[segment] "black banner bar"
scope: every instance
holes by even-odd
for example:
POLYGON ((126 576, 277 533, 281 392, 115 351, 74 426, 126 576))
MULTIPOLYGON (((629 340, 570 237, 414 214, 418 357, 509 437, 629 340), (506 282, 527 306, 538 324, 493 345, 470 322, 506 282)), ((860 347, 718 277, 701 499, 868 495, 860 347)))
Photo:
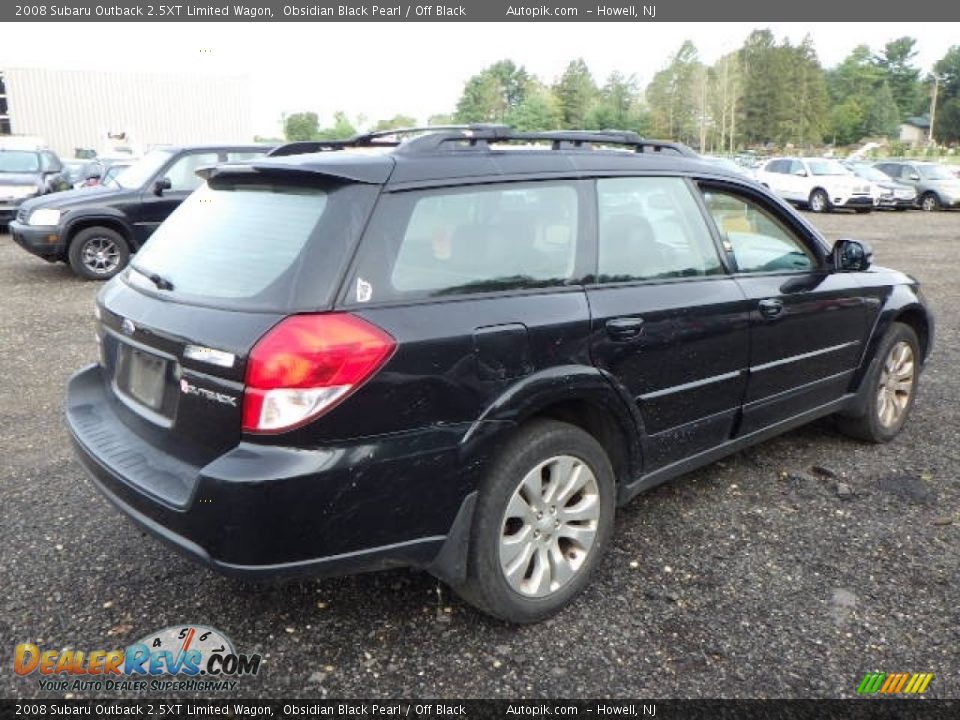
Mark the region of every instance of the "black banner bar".
POLYGON ((540 720, 558 718, 584 718, 595 720, 658 718, 690 720, 805 720, 814 718, 818 720, 953 720, 960 715, 960 700, 892 700, 865 698, 849 700, 522 700, 315 700, 156 700, 0 700, 0 718, 92 717, 97 718, 207 718, 211 717, 305 719, 332 717, 343 718, 404 718, 448 720, 463 719, 540 720))
MULTIPOLYGON (((0 22, 64 21, 77 22, 115 21, 173 22, 438 22, 597 22, 642 23, 670 21, 703 21, 716 22, 905 21, 918 19, 916 6, 894 0, 850 0, 842 4, 829 0, 810 0, 788 3, 765 0, 725 0, 721 2, 705 2, 701 0, 647 0, 640 2, 621 1, 555 0, 522 3, 499 0, 463 0, 437 3, 377 2, 346 0, 342 3, 316 2, 312 0, 197 0, 193 2, 169 0, 169 4, 139 0, 64 0, 12 3, 5 0, 0 6, 0 22)), ((960 2, 933 4, 928 12, 939 23, 960 20, 960 2)))

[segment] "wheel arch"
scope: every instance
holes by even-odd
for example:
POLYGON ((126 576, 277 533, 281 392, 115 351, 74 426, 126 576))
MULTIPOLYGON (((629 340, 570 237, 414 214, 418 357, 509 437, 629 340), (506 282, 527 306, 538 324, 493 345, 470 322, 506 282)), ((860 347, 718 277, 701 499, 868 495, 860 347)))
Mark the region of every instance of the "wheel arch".
POLYGON ((528 376, 517 382, 490 404, 478 420, 474 422, 460 443, 464 458, 489 457, 502 441, 505 432, 511 433, 529 421, 539 418, 550 418, 577 426, 595 438, 605 450, 613 468, 618 485, 638 477, 643 467, 641 446, 642 422, 634 404, 614 382, 598 369, 586 365, 555 368, 528 376))
POLYGON ((119 216, 97 214, 95 215, 82 215, 70 220, 64 231, 65 240, 64 249, 65 254, 69 252, 69 248, 78 233, 92 227, 104 227, 119 233, 127 245, 129 252, 134 252, 133 232, 126 220, 119 216))

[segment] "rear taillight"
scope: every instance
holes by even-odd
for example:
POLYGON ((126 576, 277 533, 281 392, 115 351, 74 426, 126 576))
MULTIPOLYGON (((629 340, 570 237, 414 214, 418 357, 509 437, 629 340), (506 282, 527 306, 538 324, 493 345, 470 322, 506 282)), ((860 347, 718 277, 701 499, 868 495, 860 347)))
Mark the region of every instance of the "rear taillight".
POLYGON ((249 432, 280 432, 300 425, 316 417, 346 397, 379 369, 391 355, 396 345, 394 339, 382 330, 356 316, 348 314, 292 315, 276 325, 255 344, 247 363, 242 422, 243 430, 249 432))

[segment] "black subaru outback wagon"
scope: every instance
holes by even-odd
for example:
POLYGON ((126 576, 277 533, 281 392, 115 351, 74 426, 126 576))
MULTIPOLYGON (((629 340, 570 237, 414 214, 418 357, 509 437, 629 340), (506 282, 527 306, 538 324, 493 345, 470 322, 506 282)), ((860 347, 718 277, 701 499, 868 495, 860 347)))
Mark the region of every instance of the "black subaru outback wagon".
POLYGON ((616 506, 668 479, 819 417, 837 414, 841 429, 876 443, 894 439, 906 420, 933 337, 932 321, 916 281, 896 271, 873 266, 867 246, 845 239, 831 247, 789 207, 749 180, 702 161, 684 147, 623 133, 526 133, 480 126, 429 132, 403 141, 372 134, 347 142, 285 147, 269 157, 204 169, 205 184, 163 223, 126 269, 101 290, 96 305, 101 362, 80 371, 69 383, 65 414, 81 460, 110 500, 144 527, 217 570, 248 575, 329 574, 401 566, 425 567, 479 608, 510 621, 536 621, 560 610, 583 589, 610 539, 616 506))

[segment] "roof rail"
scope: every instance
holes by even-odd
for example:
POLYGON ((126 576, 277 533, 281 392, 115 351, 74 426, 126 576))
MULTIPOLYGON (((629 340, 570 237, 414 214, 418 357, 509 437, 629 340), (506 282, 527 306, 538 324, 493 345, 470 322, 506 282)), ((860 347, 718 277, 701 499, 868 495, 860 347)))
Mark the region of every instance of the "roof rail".
POLYGON ((398 147, 404 154, 429 154, 444 150, 489 149, 492 144, 505 143, 550 143, 552 149, 590 149, 596 146, 620 146, 633 149, 636 153, 653 152, 668 152, 697 158, 695 151, 681 143, 648 139, 632 131, 618 130, 566 130, 529 132, 513 130, 510 126, 499 124, 465 124, 399 128, 358 134, 343 140, 296 141, 279 146, 267 154, 273 157, 368 147, 398 147), (400 138, 405 135, 417 135, 405 141, 400 138))
POLYGON ((274 157, 366 147, 398 147, 402 141, 400 136, 407 135, 456 131, 468 131, 503 129, 509 131, 509 126, 486 124, 453 124, 396 128, 360 133, 346 139, 336 140, 296 141, 280 145, 267 154, 274 157))
POLYGON ((693 150, 681 143, 649 139, 645 138, 634 132, 621 130, 567 130, 531 132, 515 131, 507 126, 472 126, 463 131, 443 131, 420 136, 403 143, 401 151, 410 154, 420 154, 441 151, 445 144, 456 145, 452 150, 477 149, 488 149, 494 143, 550 143, 552 150, 571 149, 591 149, 595 146, 620 146, 633 149, 636 153, 653 152, 667 152, 692 157, 699 156, 693 150))

